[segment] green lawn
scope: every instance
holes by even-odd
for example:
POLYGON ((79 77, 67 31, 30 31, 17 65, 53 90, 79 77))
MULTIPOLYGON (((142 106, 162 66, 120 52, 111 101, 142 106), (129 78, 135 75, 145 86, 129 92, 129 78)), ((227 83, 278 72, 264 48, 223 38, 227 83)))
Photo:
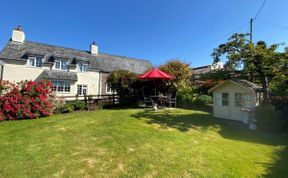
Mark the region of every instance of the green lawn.
POLYGON ((288 136, 283 134, 272 134, 248 131, 236 124, 213 118, 209 113, 197 111, 177 109, 153 112, 140 109, 113 109, 88 112, 80 112, 69 114, 56 115, 42 119, 7 122, 0 122, 0 177, 103 177, 288 177, 288 136))

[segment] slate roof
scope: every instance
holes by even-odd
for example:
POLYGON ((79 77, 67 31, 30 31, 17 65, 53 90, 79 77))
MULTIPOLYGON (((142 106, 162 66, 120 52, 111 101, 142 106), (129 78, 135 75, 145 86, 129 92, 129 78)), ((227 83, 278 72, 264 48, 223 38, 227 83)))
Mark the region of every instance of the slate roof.
POLYGON ((90 63, 89 67, 90 69, 99 70, 105 72, 111 72, 115 70, 128 70, 132 72, 140 74, 145 72, 147 69, 152 68, 152 64, 149 61, 145 60, 127 57, 107 54, 103 53, 99 53, 98 55, 92 55, 89 51, 81 50, 50 45, 28 41, 21 43, 14 42, 10 40, 1 52, 0 55, 0 59, 26 61, 28 55, 44 56, 44 63, 53 62, 54 59, 60 58, 69 59, 72 64, 76 61, 86 61, 90 63))
POLYGON ((254 91, 256 92, 260 92, 262 91, 262 87, 254 83, 244 79, 240 79, 238 80, 235 79, 231 80, 227 80, 215 86, 208 91, 211 92, 222 85, 228 82, 231 82, 244 87, 254 91))
POLYGON ((211 65, 205 65, 207 66, 195 67, 197 68, 192 68, 192 71, 193 75, 198 75, 207 73, 211 71, 211 65))
POLYGON ((44 70, 41 75, 42 75, 42 78, 47 79, 58 79, 67 80, 76 81, 78 80, 77 73, 75 72, 61 71, 53 70, 55 71, 49 70, 44 70))
POLYGON ((254 83, 247 80, 241 79, 239 80, 232 80, 235 82, 243 86, 251 89, 255 91, 261 91, 262 89, 262 87, 254 83))

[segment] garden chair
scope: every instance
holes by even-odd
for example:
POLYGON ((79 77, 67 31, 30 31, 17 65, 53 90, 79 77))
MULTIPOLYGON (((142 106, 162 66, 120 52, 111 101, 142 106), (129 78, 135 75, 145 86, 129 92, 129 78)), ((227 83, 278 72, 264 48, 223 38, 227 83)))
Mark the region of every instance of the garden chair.
POLYGON ((145 97, 144 95, 144 102, 146 106, 151 106, 152 108, 154 103, 152 99, 153 98, 148 97, 145 97))
POLYGON ((167 98, 163 100, 163 102, 168 104, 169 107, 172 107, 173 104, 176 109, 177 104, 176 93, 172 94, 174 93, 168 93, 167 96, 167 98))

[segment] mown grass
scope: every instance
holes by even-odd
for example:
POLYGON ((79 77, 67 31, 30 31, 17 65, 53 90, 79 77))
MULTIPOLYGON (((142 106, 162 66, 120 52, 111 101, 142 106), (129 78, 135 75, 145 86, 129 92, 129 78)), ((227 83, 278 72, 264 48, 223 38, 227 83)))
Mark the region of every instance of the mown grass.
POLYGON ((199 111, 178 109, 153 112, 140 109, 113 109, 91 112, 80 112, 68 114, 56 115, 42 119, 5 122, 0 122, 0 177, 107 177, 285 177, 288 173, 288 136, 283 134, 273 134, 248 131, 237 124, 213 118, 209 113, 199 111))

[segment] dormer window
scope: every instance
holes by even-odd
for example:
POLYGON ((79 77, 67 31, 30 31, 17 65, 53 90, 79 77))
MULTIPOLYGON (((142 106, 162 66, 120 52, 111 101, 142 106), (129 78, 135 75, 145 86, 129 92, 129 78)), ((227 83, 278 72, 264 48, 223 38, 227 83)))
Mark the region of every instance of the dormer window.
POLYGON ((42 58, 38 57, 29 57, 28 60, 28 66, 31 67, 42 67, 42 58))
POLYGON ((78 63, 77 64, 77 68, 79 72, 84 72, 88 71, 88 66, 90 66, 86 63, 80 62, 78 63))
POLYGON ((66 60, 55 60, 54 64, 54 68, 60 70, 67 70, 68 68, 68 61, 66 60))

